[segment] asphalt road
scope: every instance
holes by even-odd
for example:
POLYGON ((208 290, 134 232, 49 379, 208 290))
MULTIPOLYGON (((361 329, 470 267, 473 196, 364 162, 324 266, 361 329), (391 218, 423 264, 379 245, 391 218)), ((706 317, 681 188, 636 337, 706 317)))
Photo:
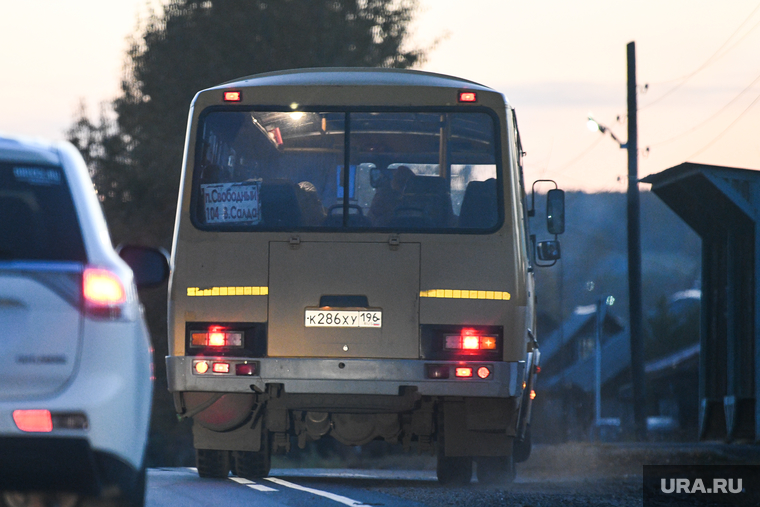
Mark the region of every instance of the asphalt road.
POLYGON ((148 473, 147 507, 205 507, 254 505, 259 506, 328 507, 354 506, 501 507, 608 506, 642 506, 642 490, 643 464, 760 464, 760 446, 748 445, 650 443, 646 444, 566 444, 558 446, 537 446, 529 461, 518 466, 517 480, 511 484, 479 485, 475 479, 468 487, 445 487, 437 483, 433 459, 419 461, 411 456, 392 462, 387 460, 374 464, 375 468, 318 469, 314 468, 276 468, 271 471, 270 477, 252 482, 232 476, 220 480, 200 479, 193 468, 151 468, 148 473))
POLYGON ((384 506, 389 507, 412 506, 530 506, 583 505, 616 506, 641 505, 641 477, 598 478, 590 480, 564 479, 559 480, 549 479, 539 480, 519 479, 511 485, 482 486, 475 482, 467 487, 445 487, 438 484, 434 471, 402 470, 310 469, 273 469, 269 477, 254 482, 233 476, 226 479, 200 479, 193 468, 172 468, 168 469, 150 469, 148 475, 147 507, 216 507, 220 505, 253 505, 266 507, 285 506, 299 507, 384 506))

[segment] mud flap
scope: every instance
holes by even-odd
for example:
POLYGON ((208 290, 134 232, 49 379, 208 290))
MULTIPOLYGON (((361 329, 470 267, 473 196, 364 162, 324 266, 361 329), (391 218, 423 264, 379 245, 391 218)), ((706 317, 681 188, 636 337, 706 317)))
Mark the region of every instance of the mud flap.
POLYGON ((260 451, 262 438, 261 439, 263 417, 257 417, 253 424, 249 422, 236 429, 222 432, 213 431, 208 429, 194 421, 192 426, 194 445, 195 449, 207 449, 237 451, 251 451, 256 452, 260 451))
POLYGON ((516 400, 510 398, 506 399, 471 398, 460 401, 444 401, 444 415, 443 419, 445 456, 449 457, 458 456, 511 456, 518 409, 516 400))

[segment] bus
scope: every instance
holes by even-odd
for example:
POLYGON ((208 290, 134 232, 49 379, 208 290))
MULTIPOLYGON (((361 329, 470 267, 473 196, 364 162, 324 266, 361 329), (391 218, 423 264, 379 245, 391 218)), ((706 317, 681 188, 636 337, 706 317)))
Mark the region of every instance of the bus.
MULTIPOLYGON (((178 415, 191 420, 199 476, 263 478, 270 470, 270 457, 327 437, 357 447, 378 439, 437 456, 437 478, 444 484, 468 484, 475 466, 479 483, 513 479, 514 463, 528 458, 530 407, 539 354, 535 332, 534 249, 550 260, 559 256, 556 238, 532 248, 522 171, 522 152, 514 110, 500 92, 461 78, 410 70, 338 68, 283 71, 244 77, 197 93, 190 110, 172 250, 169 295, 167 377, 178 415)), ((565 215, 554 198, 554 232, 565 215)))

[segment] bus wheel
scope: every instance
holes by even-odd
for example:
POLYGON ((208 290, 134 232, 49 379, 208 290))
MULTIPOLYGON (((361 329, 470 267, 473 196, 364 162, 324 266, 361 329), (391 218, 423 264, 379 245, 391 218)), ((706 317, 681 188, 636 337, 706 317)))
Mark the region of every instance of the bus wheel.
POLYGON ((516 474, 513 457, 511 456, 487 457, 481 457, 477 458, 476 475, 479 483, 484 484, 507 484, 511 483, 515 480, 516 474))
POLYGON ((225 450, 201 449, 196 449, 196 464, 199 476, 205 478, 224 478, 228 477, 230 469, 230 452, 225 450))
POLYGON ((247 479, 253 479, 262 478, 268 476, 270 469, 270 453, 263 449, 259 452, 245 451, 233 451, 234 469, 234 473, 239 477, 247 479))
POLYGON ((463 486, 470 483, 472 475, 472 458, 468 457, 448 457, 439 455, 437 459, 437 476, 439 483, 446 485, 452 485, 463 486))

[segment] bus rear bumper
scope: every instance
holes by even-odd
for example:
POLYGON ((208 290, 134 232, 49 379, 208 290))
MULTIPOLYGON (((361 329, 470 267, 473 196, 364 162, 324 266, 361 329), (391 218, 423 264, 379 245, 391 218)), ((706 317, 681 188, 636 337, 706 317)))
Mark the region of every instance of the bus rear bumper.
POLYGON ((201 391, 249 393, 253 391, 264 392, 268 384, 281 384, 287 393, 398 395, 403 388, 414 387, 421 395, 434 396, 516 397, 522 394, 525 362, 451 361, 370 359, 280 358, 219 358, 180 356, 167 356, 166 361, 169 392, 201 391), (200 359, 212 362, 227 362, 232 365, 230 373, 196 373, 192 364, 200 359), (241 376, 235 374, 235 365, 242 361, 257 363, 256 374, 241 376), (428 378, 429 364, 449 372, 448 378, 428 378), (458 366, 472 368, 472 377, 455 377, 455 370, 458 366), (482 365, 491 371, 485 379, 478 378, 477 372, 482 365))

